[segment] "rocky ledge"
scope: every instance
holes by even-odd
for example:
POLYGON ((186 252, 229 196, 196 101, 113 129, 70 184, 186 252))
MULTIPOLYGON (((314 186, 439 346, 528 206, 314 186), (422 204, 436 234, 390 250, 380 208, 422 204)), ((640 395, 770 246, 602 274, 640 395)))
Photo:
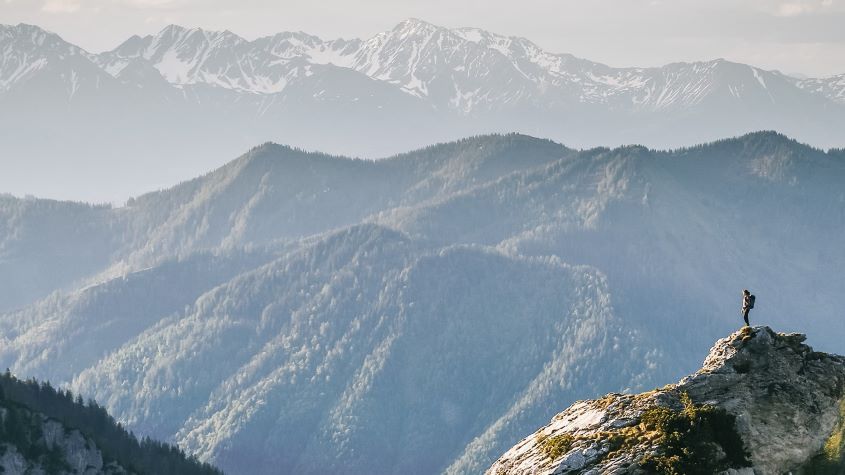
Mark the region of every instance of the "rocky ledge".
POLYGON ((845 398, 845 358, 815 351, 804 343, 805 335, 777 333, 764 326, 744 329, 716 342, 700 370, 676 383, 642 394, 609 394, 599 399, 578 402, 553 418, 549 424, 524 439, 504 454, 492 465, 486 474, 639 474, 652 473, 683 474, 845 474, 845 398))

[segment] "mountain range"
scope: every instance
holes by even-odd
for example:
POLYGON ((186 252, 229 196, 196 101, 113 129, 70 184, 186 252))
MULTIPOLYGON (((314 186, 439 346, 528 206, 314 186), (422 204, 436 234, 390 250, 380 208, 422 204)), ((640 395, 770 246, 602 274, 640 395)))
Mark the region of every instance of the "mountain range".
POLYGON ((259 145, 223 167, 173 187, 139 196, 118 207, 0 195, 0 365, 21 376, 46 379, 98 401, 132 431, 171 442, 230 473, 479 473, 522 437, 551 418, 557 408, 600 393, 642 391, 692 372, 714 338, 740 325, 740 290, 750 288, 758 297, 750 320, 808 333, 819 348, 834 351, 845 337, 842 270, 845 258, 838 236, 845 234, 845 155, 842 150, 819 150, 773 132, 760 132, 688 148, 662 152, 638 146, 576 150, 548 140, 517 134, 476 136, 374 161, 333 156, 270 143, 259 145))
POLYGON ((513 131, 551 138, 577 147, 635 143, 662 148, 683 146, 764 129, 777 130, 819 147, 841 147, 845 120, 845 75, 807 80, 720 59, 647 68, 615 68, 566 54, 550 53, 525 38, 507 37, 475 28, 448 29, 412 18, 366 40, 325 40, 300 32, 288 32, 249 41, 233 33, 169 26, 155 35, 131 37, 113 50, 94 54, 65 41, 57 35, 32 25, 0 26, 0 154, 16 158, 7 169, 0 187, 23 196, 26 177, 40 170, 45 192, 58 196, 73 194, 72 182, 97 180, 98 186, 83 196, 90 200, 120 201, 150 189, 161 188, 206 171, 254 144, 269 140, 325 152, 373 158, 475 134, 513 131), (68 159, 57 165, 46 160, 58 154, 68 159))

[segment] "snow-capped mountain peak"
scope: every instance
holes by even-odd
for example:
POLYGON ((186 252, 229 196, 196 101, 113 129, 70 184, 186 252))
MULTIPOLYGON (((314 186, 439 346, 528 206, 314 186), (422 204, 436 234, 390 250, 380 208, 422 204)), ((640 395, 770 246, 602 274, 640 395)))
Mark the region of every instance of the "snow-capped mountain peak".
POLYGON ((79 50, 81 49, 66 42, 58 35, 42 28, 31 24, 20 23, 16 25, 4 25, 0 24, 0 39, 4 45, 4 49, 8 49, 10 45, 15 44, 20 47, 24 45, 29 44, 32 48, 65 49, 79 50))
POLYGON ((447 28, 439 26, 418 18, 410 17, 398 23, 391 31, 397 32, 421 34, 431 34, 438 31, 445 30, 447 28))
POLYGON ((57 35, 34 25, 21 23, 17 25, 0 25, 0 92, 8 90, 17 84, 25 81, 50 64, 60 61, 70 56, 76 56, 86 54, 82 49, 66 42, 57 35))
POLYGON ((14 98, 30 106, 36 101, 56 101, 61 104, 65 104, 77 97, 79 92, 94 93, 112 80, 94 61, 95 56, 79 47, 65 41, 58 35, 36 26, 22 23, 14 26, 0 25, 0 94, 6 95, 18 90, 21 94, 14 98))
POLYGON ((282 92, 290 81, 301 75, 311 74, 307 69, 308 64, 324 64, 347 65, 352 52, 356 50, 358 42, 339 40, 326 42, 315 36, 300 32, 286 32, 249 41, 229 31, 209 31, 198 28, 189 29, 176 25, 168 25, 155 36, 133 37, 113 51, 101 55, 100 63, 109 73, 116 75, 125 67, 129 60, 142 59, 150 62, 168 82, 178 87, 201 84, 248 93, 271 94, 282 92))
POLYGON ((228 31, 217 32, 195 28, 189 29, 176 25, 168 25, 156 35, 142 38, 133 37, 111 54, 108 70, 114 74, 127 64, 128 60, 140 58, 151 62, 167 81, 176 85, 191 84, 202 82, 237 89, 247 78, 229 74, 229 70, 232 65, 231 59, 248 41, 228 31))
POLYGON ((489 49, 496 50, 507 57, 512 58, 514 53, 514 47, 519 48, 529 44, 536 49, 540 48, 524 38, 516 37, 509 37, 489 32, 485 30, 473 27, 464 27, 452 30, 452 32, 467 41, 472 42, 489 49))

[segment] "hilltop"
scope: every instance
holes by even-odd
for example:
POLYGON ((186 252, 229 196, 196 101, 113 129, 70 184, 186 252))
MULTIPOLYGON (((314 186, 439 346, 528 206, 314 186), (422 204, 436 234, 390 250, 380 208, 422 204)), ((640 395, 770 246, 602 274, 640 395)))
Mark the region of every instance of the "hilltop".
POLYGON ((765 326, 752 328, 748 327, 716 342, 699 371, 674 384, 641 394, 609 394, 599 399, 577 402, 553 418, 549 424, 524 439, 498 459, 486 473, 491 474, 565 474, 586 473, 631 474, 659 473, 682 474, 743 473, 750 474, 811 473, 815 474, 840 473, 845 469, 843 434, 845 427, 845 358, 815 351, 804 343, 805 335, 777 333, 765 326))

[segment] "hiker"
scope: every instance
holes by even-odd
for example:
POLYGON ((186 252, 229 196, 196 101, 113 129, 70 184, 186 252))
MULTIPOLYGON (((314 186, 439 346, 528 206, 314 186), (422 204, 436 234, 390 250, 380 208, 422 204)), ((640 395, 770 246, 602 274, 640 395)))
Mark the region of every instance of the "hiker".
POLYGON ((743 292, 743 297, 741 313, 742 313, 746 326, 750 326, 748 318, 749 311, 754 308, 754 305, 756 297, 752 294, 746 288, 743 292))

